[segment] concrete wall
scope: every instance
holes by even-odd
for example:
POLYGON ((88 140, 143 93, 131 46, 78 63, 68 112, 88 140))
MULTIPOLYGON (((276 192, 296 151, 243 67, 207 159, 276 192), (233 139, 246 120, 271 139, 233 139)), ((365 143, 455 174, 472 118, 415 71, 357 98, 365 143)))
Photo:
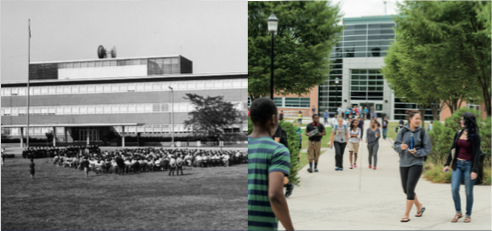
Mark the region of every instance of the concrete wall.
POLYGON ((68 68, 58 69, 58 79, 75 79, 92 78, 111 77, 118 77, 141 76, 147 76, 147 64, 141 65, 119 66, 95 67, 73 68, 68 68))

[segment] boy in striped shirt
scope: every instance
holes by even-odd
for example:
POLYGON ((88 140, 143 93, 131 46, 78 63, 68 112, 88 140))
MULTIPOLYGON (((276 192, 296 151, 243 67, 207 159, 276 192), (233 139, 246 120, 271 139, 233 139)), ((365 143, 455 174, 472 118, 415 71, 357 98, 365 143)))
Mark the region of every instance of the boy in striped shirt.
POLYGON ((248 230, 277 230, 278 219, 287 230, 293 230, 292 220, 291 222, 287 201, 283 193, 284 177, 289 175, 290 169, 290 155, 288 149, 283 145, 276 142, 271 138, 279 126, 276 106, 272 100, 268 98, 259 98, 254 100, 250 108, 250 117, 253 123, 254 127, 253 131, 248 138, 248 230))

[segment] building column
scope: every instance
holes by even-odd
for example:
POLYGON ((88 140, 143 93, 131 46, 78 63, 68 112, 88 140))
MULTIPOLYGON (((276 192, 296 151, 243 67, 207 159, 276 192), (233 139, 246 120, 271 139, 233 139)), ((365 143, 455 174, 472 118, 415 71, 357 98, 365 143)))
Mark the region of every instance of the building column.
POLYGON ((53 127, 53 147, 56 147, 56 127, 53 127))
POLYGON ((125 126, 122 126, 122 147, 125 147, 125 126))
POLYGON ((20 147, 23 148, 24 146, 23 140, 24 136, 23 131, 24 133, 24 128, 22 127, 20 127, 20 147))
POLYGON ((88 147, 89 143, 90 145, 89 134, 89 128, 87 128, 86 136, 87 138, 86 137, 87 142, 86 142, 88 147))
POLYGON ((65 143, 68 143, 67 134, 67 127, 64 127, 64 133, 65 143))

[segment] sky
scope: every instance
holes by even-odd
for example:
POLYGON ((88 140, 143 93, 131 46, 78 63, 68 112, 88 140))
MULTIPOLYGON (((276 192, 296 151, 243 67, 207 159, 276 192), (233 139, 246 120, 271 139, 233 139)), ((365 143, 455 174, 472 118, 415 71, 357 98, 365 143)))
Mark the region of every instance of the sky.
MULTIPOLYGON (((339 3, 341 7, 341 13, 346 17, 351 17, 372 16, 378 16, 385 15, 385 10, 384 1, 380 0, 333 0, 332 3, 339 3)), ((395 0, 388 0, 386 4, 386 15, 393 15, 397 14, 397 9, 396 2, 404 2, 400 0, 399 1, 395 0)))
POLYGON ((102 45, 109 50, 116 45, 118 58, 156 56, 181 55, 193 60, 193 73, 247 72, 247 3, 243 1, 185 0, 127 0, 119 1, 111 0, 97 1, 93 0, 47 1, 7 1, 1 0, 1 82, 27 81, 28 45, 28 19, 31 19, 31 41, 30 58, 31 62, 97 59, 97 46, 102 45))
MULTIPOLYGON (((247 1, 195 0, 103 0, 29 1, 21 0, 9 1, 1 0, 1 60, 0 64, 1 82, 22 81, 27 79, 28 45, 28 19, 31 18, 31 62, 97 59, 97 46, 102 45, 108 49, 116 45, 118 57, 135 57, 181 55, 192 60, 194 73, 247 72, 247 1)), ((384 15, 384 0, 333 0, 334 3, 340 3, 341 11, 345 17, 384 15)), ((396 0, 387 1, 387 15, 397 14, 396 0)))

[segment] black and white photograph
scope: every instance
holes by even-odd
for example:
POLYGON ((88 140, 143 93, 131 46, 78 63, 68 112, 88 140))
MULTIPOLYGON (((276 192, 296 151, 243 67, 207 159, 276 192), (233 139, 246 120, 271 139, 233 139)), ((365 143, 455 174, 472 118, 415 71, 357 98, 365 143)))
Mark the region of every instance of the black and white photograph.
POLYGON ((196 0, 134 1, 2 1, 1 6, 1 226, 3 230, 247 230, 247 154, 248 108, 247 1, 200 1, 196 0))

